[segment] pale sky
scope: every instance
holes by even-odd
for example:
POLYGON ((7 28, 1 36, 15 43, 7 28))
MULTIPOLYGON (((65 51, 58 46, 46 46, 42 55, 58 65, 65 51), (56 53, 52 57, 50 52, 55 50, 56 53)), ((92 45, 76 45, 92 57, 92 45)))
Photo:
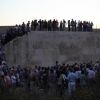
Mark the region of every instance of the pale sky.
POLYGON ((22 22, 28 23, 26 22, 31 21, 35 19, 47 19, 45 20, 54 19, 58 19, 56 20, 60 21, 64 19, 67 21, 67 20, 71 20, 72 18, 77 21, 80 20, 85 21, 83 20, 89 21, 93 21, 94 25, 95 28, 97 24, 97 28, 99 27, 100 29, 100 0, 0 0, 0 26, 6 26, 11 25, 22 24, 22 22))

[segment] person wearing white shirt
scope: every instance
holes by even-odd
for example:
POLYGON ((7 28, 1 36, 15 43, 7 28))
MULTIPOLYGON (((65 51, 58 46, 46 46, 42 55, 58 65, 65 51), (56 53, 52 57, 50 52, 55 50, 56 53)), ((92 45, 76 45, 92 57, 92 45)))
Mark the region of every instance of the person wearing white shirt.
POLYGON ((39 29, 36 29, 40 31, 40 22, 38 20, 38 27, 37 28, 39 29))
POLYGON ((20 81, 20 76, 18 72, 16 74, 16 85, 19 85, 20 81))
POLYGON ((16 89, 16 78, 14 74, 14 72, 11 76, 11 80, 13 87, 13 89, 16 89))
POLYGON ((76 89, 76 75, 73 71, 73 69, 70 69, 70 72, 67 78, 68 80, 68 89, 69 97, 71 95, 72 91, 75 91, 76 89))
POLYGON ((91 22, 90 25, 90 30, 92 33, 93 29, 93 22, 91 22))
POLYGON ((4 59, 2 62, 2 66, 5 62, 6 65, 6 61, 4 59))
POLYGON ((94 64, 95 65, 93 66, 98 68, 99 66, 99 62, 98 61, 94 64))
POLYGON ((62 24, 63 28, 63 32, 65 30, 66 22, 63 18, 63 24, 62 22, 63 26, 62 24))
POLYGON ((16 37, 18 36, 18 32, 19 28, 17 24, 16 23, 15 29, 14 27, 15 31, 16 37))

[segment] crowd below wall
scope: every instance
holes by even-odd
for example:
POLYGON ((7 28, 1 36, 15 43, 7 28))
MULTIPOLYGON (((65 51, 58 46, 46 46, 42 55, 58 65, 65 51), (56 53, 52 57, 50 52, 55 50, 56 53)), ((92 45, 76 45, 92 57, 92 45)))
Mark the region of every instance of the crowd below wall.
POLYGON ((4 32, 1 37, 2 44, 4 45, 15 38, 19 36, 24 36, 22 35, 26 34, 31 31, 66 31, 66 24, 69 32, 71 31, 76 32, 76 31, 79 32, 91 32, 93 31, 92 26, 93 28, 93 22, 85 21, 82 22, 82 21, 75 22, 77 21, 72 19, 70 22, 70 20, 66 21, 65 20, 58 22, 58 21, 54 19, 53 21, 51 20, 45 21, 47 20, 38 20, 40 21, 35 20, 33 21, 32 19, 31 23, 29 20, 26 25, 23 21, 22 25, 17 25, 16 23, 15 27, 9 29, 4 32))
POLYGON ((39 91, 44 91, 45 93, 56 94, 60 94, 58 95, 62 96, 66 89, 68 92, 69 93, 65 95, 71 96, 72 92, 77 91, 79 89, 89 89, 94 87, 96 83, 95 79, 98 72, 98 70, 97 70, 100 66, 98 61, 95 63, 94 64, 91 60, 89 63, 75 63, 71 65, 67 64, 67 65, 63 63, 64 64, 59 64, 58 60, 53 66, 49 67, 47 67, 35 66, 34 68, 30 67, 26 67, 22 68, 19 64, 17 68, 9 66, 7 64, 5 60, 3 60, 0 66, 0 85, 5 84, 9 87, 13 86, 12 87, 15 91, 17 87, 22 86, 23 86, 24 90, 23 92, 26 92, 33 91, 34 88, 37 87, 39 88, 39 91), (30 84, 31 83, 33 84, 30 84))

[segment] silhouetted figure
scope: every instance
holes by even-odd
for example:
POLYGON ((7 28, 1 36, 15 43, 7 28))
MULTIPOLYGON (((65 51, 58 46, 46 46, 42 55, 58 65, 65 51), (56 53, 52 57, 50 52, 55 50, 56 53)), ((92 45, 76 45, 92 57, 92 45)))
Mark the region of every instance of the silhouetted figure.
POLYGON ((87 24, 85 20, 83 23, 83 32, 86 32, 86 28, 87 24))
POLYGON ((62 30, 64 31, 65 30, 65 26, 66 22, 63 18, 63 24, 62 28, 64 28, 62 30))
POLYGON ((30 25, 30 21, 28 21, 27 26, 27 32, 30 32, 29 25, 30 25))
POLYGON ((52 23, 53 25, 53 31, 56 31, 56 23, 55 18, 52 23))
POLYGON ((44 29, 46 32, 47 28, 47 21, 45 19, 44 24, 44 29))
POLYGON ((60 31, 64 31, 63 30, 62 27, 63 29, 63 24, 61 20, 60 25, 60 31))
POLYGON ((70 20, 68 20, 68 31, 70 31, 70 20))
POLYGON ((25 33, 25 23, 23 21, 22 28, 22 32, 24 36, 25 33))
POLYGON ((74 23, 73 18, 71 22, 72 31, 74 31, 74 23))
POLYGON ((31 29, 33 32, 34 28, 34 23, 32 19, 31 25, 31 29))
POLYGON ((74 28, 76 33, 76 27, 77 23, 75 19, 74 24, 74 28))

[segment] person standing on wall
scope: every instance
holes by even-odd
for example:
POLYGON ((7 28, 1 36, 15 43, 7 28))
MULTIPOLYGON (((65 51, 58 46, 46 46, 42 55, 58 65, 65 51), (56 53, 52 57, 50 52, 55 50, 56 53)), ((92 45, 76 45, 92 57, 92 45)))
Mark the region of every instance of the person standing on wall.
POLYGON ((68 30, 70 33, 70 20, 68 20, 68 30))
POLYGON ((76 27, 77 23, 75 19, 74 24, 74 28, 76 33, 76 27))
POLYGON ((73 18, 71 22, 72 31, 74 31, 74 23, 73 18))

